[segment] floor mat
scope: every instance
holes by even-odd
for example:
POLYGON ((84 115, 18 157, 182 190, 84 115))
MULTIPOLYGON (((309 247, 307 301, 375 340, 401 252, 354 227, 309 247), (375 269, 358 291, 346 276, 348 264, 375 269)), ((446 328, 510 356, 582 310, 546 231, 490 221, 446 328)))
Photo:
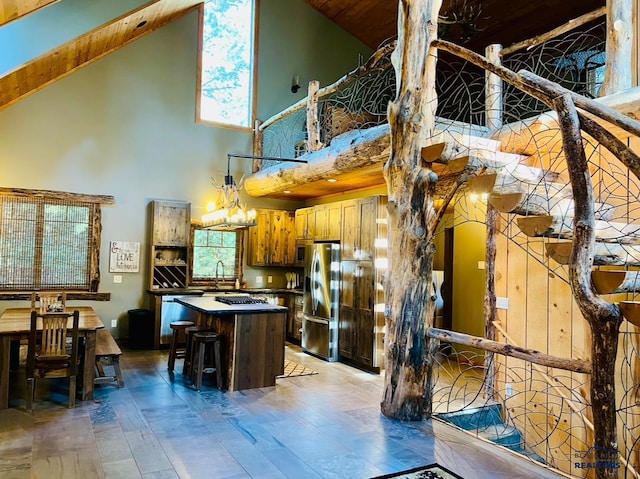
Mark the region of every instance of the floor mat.
POLYGON ((393 478, 402 479, 462 479, 461 477, 437 464, 432 464, 432 465, 411 469, 409 470, 382 476, 378 476, 371 479, 389 479, 393 478))
POLYGON ((301 376, 318 374, 317 372, 307 367, 292 361, 286 360, 284 374, 277 377, 279 378, 294 377, 301 376))

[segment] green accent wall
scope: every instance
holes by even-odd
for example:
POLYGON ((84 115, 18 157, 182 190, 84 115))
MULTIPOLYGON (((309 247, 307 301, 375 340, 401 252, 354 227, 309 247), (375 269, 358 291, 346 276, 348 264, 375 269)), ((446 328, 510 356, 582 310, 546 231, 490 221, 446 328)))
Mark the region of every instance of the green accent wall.
MULTIPOLYGON (((201 216, 213 192, 212 178, 221 179, 226 171, 227 153, 252 153, 253 135, 245 131, 196 124, 195 112, 198 19, 195 11, 169 25, 81 69, 0 112, 0 164, 2 168, 2 186, 113 195, 116 204, 103 207, 100 292, 111 292, 111 302, 92 304, 108 328, 112 319, 125 318, 127 310, 147 305, 147 205, 151 199, 183 200, 191 202, 193 218, 201 216), (142 248, 140 273, 123 274, 122 284, 114 284, 109 268, 109 241, 138 241, 142 248)), ((305 83, 312 78, 320 79, 323 87, 357 66, 358 52, 369 53, 362 44, 339 29, 300 0, 261 0, 258 87, 258 113, 262 121, 306 95, 301 91, 298 97, 290 92, 291 74, 298 74, 305 83)), ((244 197, 249 207, 296 209, 298 203, 244 197)), ((245 276, 251 286, 257 275, 273 275, 275 287, 287 269, 246 269, 245 276)), ((232 160, 231 173, 238 179, 251 171, 251 160, 232 160)), ((95 2, 102 7, 95 14, 103 24, 103 13, 111 11, 108 2, 95 2)), ((32 15, 30 22, 17 22, 13 25, 28 25, 53 7, 32 15)), ((55 15, 48 20, 64 25, 67 20, 63 15, 55 15)), ((0 301, 0 310, 25 304, 0 301)), ((113 336, 128 335, 126 329, 114 329, 113 336)), ((24 31, 19 33, 24 40, 34 35, 34 31, 24 31)), ((74 0, 62 0, 61 7, 74 6, 74 0)), ((23 41, 11 45, 29 50, 23 41)), ((0 57, 4 57, 7 49, 0 49, 0 57)))

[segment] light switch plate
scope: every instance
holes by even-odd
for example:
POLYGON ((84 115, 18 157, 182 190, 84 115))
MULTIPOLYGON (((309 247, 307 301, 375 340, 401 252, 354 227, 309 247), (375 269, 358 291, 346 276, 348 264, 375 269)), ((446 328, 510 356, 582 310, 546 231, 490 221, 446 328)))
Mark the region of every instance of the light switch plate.
POLYGON ((270 274, 267 278, 267 283, 270 284, 272 283, 273 279, 273 278, 270 274))
POLYGON ((112 328, 116 328, 118 325, 118 321, 117 319, 113 319, 111 322, 111 326, 112 328))
POLYGON ((509 298, 501 297, 496 297, 496 307, 497 309, 501 309, 508 310, 509 308, 509 298))
POLYGON ((122 275, 114 275, 113 277, 113 281, 115 284, 119 284, 122 283, 122 275))

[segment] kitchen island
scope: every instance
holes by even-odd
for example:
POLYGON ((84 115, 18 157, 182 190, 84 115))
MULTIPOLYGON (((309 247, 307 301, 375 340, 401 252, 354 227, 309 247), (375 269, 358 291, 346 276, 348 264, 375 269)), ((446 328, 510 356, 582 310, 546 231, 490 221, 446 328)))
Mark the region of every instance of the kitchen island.
POLYGON ((277 376, 284 373, 285 328, 288 308, 281 306, 265 303, 239 304, 226 304, 217 300, 214 296, 176 298, 175 301, 197 312, 197 325, 210 327, 223 337, 221 353, 223 388, 231 391, 273 386, 277 376))

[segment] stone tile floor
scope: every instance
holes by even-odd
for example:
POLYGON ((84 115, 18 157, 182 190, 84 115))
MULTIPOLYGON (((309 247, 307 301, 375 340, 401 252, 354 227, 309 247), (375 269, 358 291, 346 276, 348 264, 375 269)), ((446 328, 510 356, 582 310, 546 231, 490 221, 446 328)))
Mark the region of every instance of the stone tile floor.
POLYGON ((169 375, 166 351, 124 351, 122 362, 126 387, 121 389, 110 385, 96 386, 95 401, 79 402, 75 409, 65 409, 65 384, 53 384, 50 390, 40 391, 33 414, 26 414, 20 388, 22 377, 17 378, 9 409, 0 412, 0 479, 45 478, 125 478, 306 479, 364 479, 437 462, 466 479, 547 478, 561 477, 538 465, 436 421, 405 423, 389 420, 379 413, 384 377, 358 370, 341 363, 328 363, 303 353, 297 346, 287 345, 286 357, 318 371, 317 375, 278 379, 275 387, 228 393, 206 386, 198 394, 178 372, 169 375))

